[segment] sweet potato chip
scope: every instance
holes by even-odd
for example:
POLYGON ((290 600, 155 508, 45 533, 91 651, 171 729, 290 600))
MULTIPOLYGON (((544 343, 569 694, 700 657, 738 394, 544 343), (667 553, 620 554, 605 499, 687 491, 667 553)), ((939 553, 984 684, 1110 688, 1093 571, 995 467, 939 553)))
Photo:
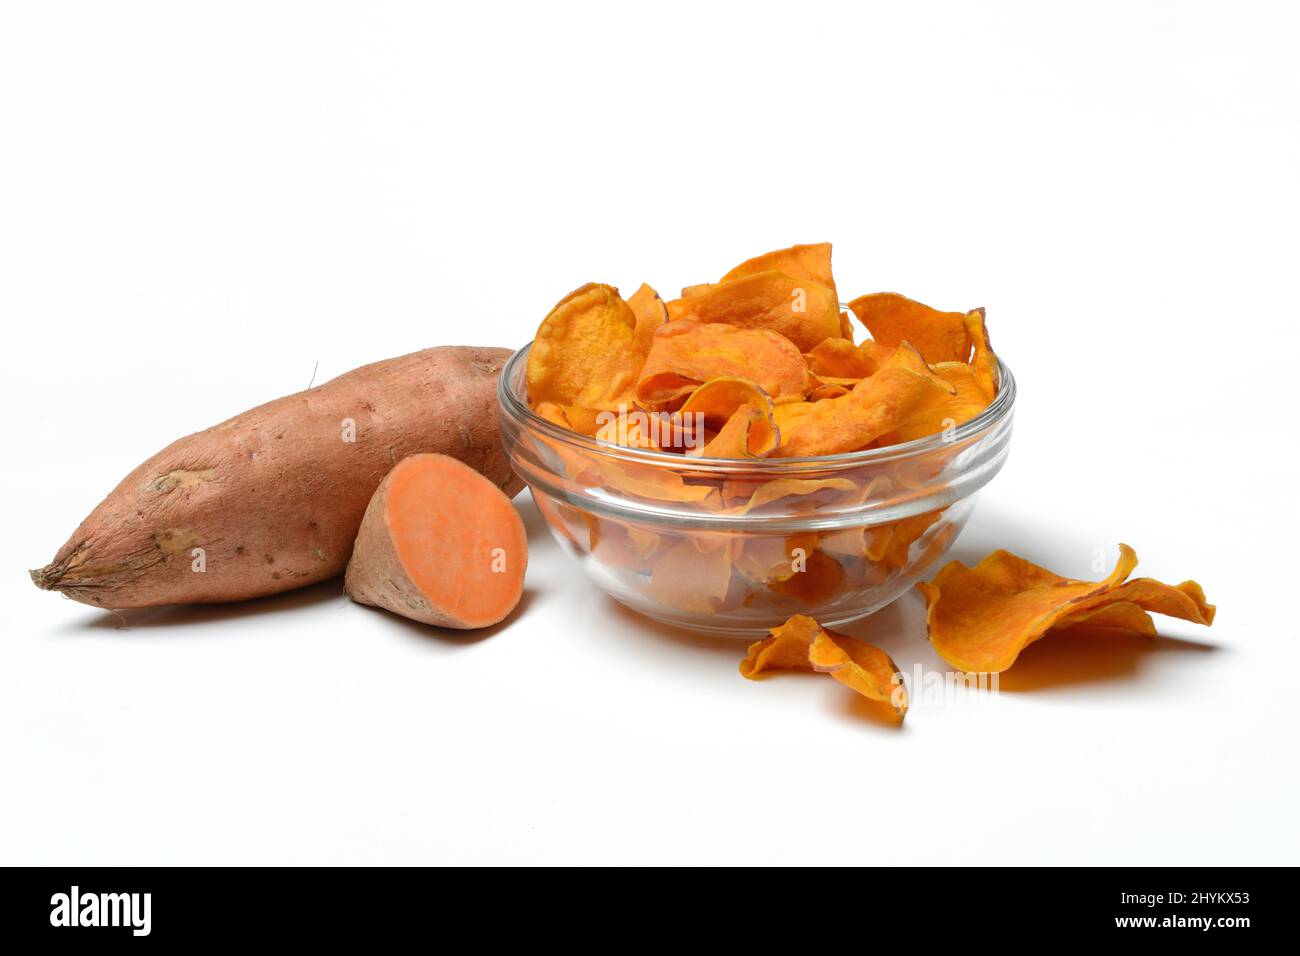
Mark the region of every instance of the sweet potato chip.
POLYGON ((906 692, 895 664, 883 650, 853 638, 823 628, 813 619, 804 615, 794 615, 781 626, 771 629, 770 636, 751 645, 739 668, 743 677, 756 680, 770 670, 814 671, 828 674, 841 683, 865 697, 891 704, 900 720, 905 714, 908 706, 906 692))
POLYGON ((880 366, 871 352, 865 351, 844 338, 828 338, 819 344, 804 357, 811 372, 820 378, 835 377, 858 379, 867 377, 878 371, 880 366))
POLYGON ((851 387, 839 384, 829 383, 817 384, 808 394, 809 402, 814 402, 843 397, 851 391, 851 387))
POLYGON ((834 290, 826 286, 770 269, 710 286, 677 301, 676 309, 670 303, 670 314, 689 318, 704 324, 722 323, 745 329, 768 329, 784 335, 802 352, 810 351, 825 339, 841 337, 839 304, 834 290))
POLYGON ((535 403, 533 410, 544 419, 572 431, 572 426, 568 418, 564 406, 558 403, 547 401, 535 403))
POLYGON ((688 484, 680 475, 662 468, 626 462, 602 461, 591 461, 586 464, 584 472, 576 476, 577 480, 599 485, 606 485, 635 496, 652 500, 696 503, 706 505, 720 497, 718 489, 704 485, 688 484))
POLYGON ((897 666, 885 651, 873 645, 824 629, 813 640, 809 649, 809 660, 815 671, 828 675, 866 698, 890 703, 899 719, 904 717, 908 708, 907 694, 897 666))
POLYGON ((930 363, 951 361, 966 362, 971 350, 971 343, 964 313, 939 311, 895 293, 877 293, 859 297, 849 303, 850 308, 871 334, 873 340, 885 346, 896 346, 906 340, 930 363))
POLYGON ((590 550, 594 543, 598 520, 594 515, 561 501, 556 500, 543 493, 535 493, 533 497, 538 510, 546 519, 547 524, 563 544, 568 543, 580 556, 590 550))
POLYGON ((733 376, 724 376, 708 380, 693 391, 678 412, 684 419, 694 415, 703 416, 705 427, 714 431, 722 429, 740 407, 747 405, 770 412, 774 409, 772 399, 764 389, 751 379, 733 376))
POLYGON ((836 288, 832 272, 832 243, 798 244, 788 248, 773 251, 747 260, 734 268, 722 278, 723 282, 773 270, 781 272, 800 280, 815 283, 828 288, 835 295, 836 288))
POLYGON ((954 394, 947 395, 937 392, 927 400, 896 430, 880 437, 881 446, 905 442, 946 432, 977 417, 992 402, 971 365, 957 362, 944 362, 932 365, 932 371, 955 388, 954 394))
POLYGON ((770 404, 766 409, 745 404, 739 407, 718 433, 704 445, 702 456, 709 458, 762 458, 771 453, 779 444, 779 433, 774 424, 770 404))
POLYGON ((750 645, 746 656, 739 664, 740 673, 747 679, 759 679, 758 675, 770 670, 813 670, 808 654, 812 641, 821 633, 821 628, 814 619, 803 615, 795 615, 778 627, 770 629, 770 636, 750 645))
POLYGON ((528 360, 526 378, 529 400, 535 407, 542 402, 600 410, 613 410, 630 403, 631 393, 643 357, 636 338, 636 320, 632 311, 613 287, 601 284, 588 284, 571 293, 557 304, 538 329, 528 360))
POLYGON ((653 566, 653 560, 662 543, 662 538, 655 532, 632 523, 590 516, 593 523, 590 536, 592 555, 603 564, 643 572, 649 571, 653 566))
POLYGON ((655 561, 649 587, 651 594, 657 601, 684 611, 707 614, 716 611, 728 592, 731 576, 731 552, 729 547, 720 547, 702 551, 694 539, 685 539, 666 546, 655 561))
POLYGON ((768 454, 779 444, 779 433, 774 422, 774 406, 770 397, 763 389, 751 380, 737 377, 720 377, 705 382, 690 395, 677 414, 680 420, 694 428, 702 427, 714 435, 701 450, 704 457, 742 458, 758 458, 768 454))
POLYGON ((724 487, 723 496, 728 502, 743 501, 739 508, 739 513, 747 513, 786 498, 832 492, 850 494, 858 491, 858 485, 848 478, 806 479, 783 478, 765 482, 757 486, 747 482, 730 482, 724 487))
POLYGON ((854 332, 849 312, 841 311, 840 316, 840 321, 841 337, 852 343, 854 340, 854 332))
POLYGON ((1136 604, 1125 602, 1117 603, 1089 609, 1069 615, 1053 628, 1054 632, 1074 627, 1114 629, 1150 637, 1156 636, 1157 630, 1154 620, 1148 612, 1136 604))
POLYGON ((956 388, 932 372, 918 353, 910 347, 899 347, 887 363, 875 374, 863 380, 847 396, 811 404, 809 411, 788 425, 782 425, 782 443, 772 457, 792 457, 829 455, 862 449, 879 437, 898 428, 922 406, 936 389, 951 395, 956 393, 956 388))
POLYGON ((970 365, 980 386, 991 401, 997 395, 999 380, 997 361, 992 349, 985 322, 985 311, 981 308, 967 313, 963 321, 973 345, 970 365))
POLYGON ((772 581, 769 585, 770 589, 787 597, 810 604, 828 600, 839 591, 845 576, 842 565, 827 553, 816 549, 805 558, 789 577, 772 581))
POLYGON ((791 402, 776 405, 774 415, 775 423, 779 431, 783 436, 797 422, 811 413, 814 406, 814 402, 791 402))
POLYGON ((622 446, 649 449, 659 448, 656 431, 650 427, 651 423, 646 413, 625 411, 617 413, 602 413, 607 420, 596 432, 594 437, 599 441, 622 446))
POLYGON ((626 302, 635 316, 635 337, 642 356, 648 354, 655 334, 659 328, 668 322, 668 313, 665 303, 655 290, 644 282, 626 302))
POLYGON ((818 535, 812 531, 789 536, 749 535, 737 539, 737 547, 733 548, 733 563, 737 571, 751 581, 760 584, 787 579, 796 573, 796 569, 818 546, 818 535))
POLYGON ((743 329, 723 324, 701 324, 682 320, 661 327, 655 337, 635 389, 637 402, 648 408, 667 408, 687 396, 703 383, 716 378, 743 378, 751 380, 777 403, 802 400, 808 385, 806 364, 797 348, 780 334, 765 329, 743 329))
POLYGON ((942 509, 908 517, 870 529, 871 539, 864 554, 866 558, 892 568, 900 568, 907 565, 911 547, 943 514, 942 509))
POLYGON ((937 653, 956 668, 973 672, 1000 672, 1010 667, 1024 647, 1061 625, 1125 626, 1126 621, 1139 633, 1149 633, 1145 622, 1130 608, 1104 611, 1117 605, 1131 605, 1142 611, 1159 613, 1207 625, 1212 623, 1216 608, 1206 603, 1203 590, 1192 580, 1173 587, 1146 577, 1127 581, 1138 560, 1131 547, 1121 544, 1117 567, 1104 581, 1092 582, 1065 578, 1005 551, 995 551, 972 568, 953 560, 931 582, 916 585, 926 599, 929 637, 937 653))

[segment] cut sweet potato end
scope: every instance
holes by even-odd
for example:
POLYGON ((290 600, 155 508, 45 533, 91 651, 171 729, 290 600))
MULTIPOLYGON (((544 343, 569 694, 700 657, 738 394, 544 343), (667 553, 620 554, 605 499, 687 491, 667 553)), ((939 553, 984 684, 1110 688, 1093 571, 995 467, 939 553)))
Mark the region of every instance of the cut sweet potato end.
POLYGON ((415 455, 398 464, 391 476, 384 517, 397 556, 409 579, 434 609, 464 628, 486 627, 499 622, 513 610, 521 597, 527 561, 527 541, 523 522, 512 503, 492 482, 457 460, 443 455, 415 455))

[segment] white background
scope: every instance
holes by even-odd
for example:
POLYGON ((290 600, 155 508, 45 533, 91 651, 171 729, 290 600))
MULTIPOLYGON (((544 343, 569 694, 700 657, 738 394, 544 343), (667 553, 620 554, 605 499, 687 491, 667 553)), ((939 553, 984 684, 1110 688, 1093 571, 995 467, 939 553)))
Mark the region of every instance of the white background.
MULTIPOLYGON (((1298 861, 1296 408, 1300 102, 1293 7, 1246 4, 903 4, 647 4, 5 4, 0 10, 0 290, 5 528, 0 540, 0 860, 6 863, 842 862, 1294 863, 1298 861), (669 631, 621 610, 581 579, 521 496, 533 549, 524 608, 488 636, 441 634, 348 602, 334 584, 242 606, 129 612, 125 621, 34 589, 27 578, 129 469, 172 439, 270 398, 376 359, 436 344, 523 345, 553 302, 587 280, 673 292, 771 247, 831 239, 843 293, 894 289, 951 310, 986 305, 993 339, 1021 387, 1013 454, 952 553, 968 561, 1003 546, 1069 575, 1090 576, 1095 551, 1130 542, 1153 577, 1200 580, 1221 612, 1213 629, 1165 620, 1159 641, 1037 644, 983 708, 918 704, 899 730, 880 723, 845 689, 822 677, 739 678, 742 645, 669 631)), ((887 647, 902 667, 938 668, 912 595, 850 631, 887 647)))

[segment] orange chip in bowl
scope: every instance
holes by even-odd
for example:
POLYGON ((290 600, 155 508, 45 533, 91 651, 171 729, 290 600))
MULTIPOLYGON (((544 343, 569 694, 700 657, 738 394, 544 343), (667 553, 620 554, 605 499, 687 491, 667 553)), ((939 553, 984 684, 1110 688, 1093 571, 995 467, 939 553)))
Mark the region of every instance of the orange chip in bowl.
POLYGON ((687 611, 708 613, 717 609, 726 596, 731 578, 731 551, 729 547, 717 547, 702 550, 697 540, 683 539, 665 547, 655 561, 649 586, 651 593, 662 603, 687 611))
POLYGON ((778 593, 806 604, 820 603, 829 599, 837 593, 845 578, 843 567, 835 558, 821 550, 814 550, 806 555, 804 560, 795 565, 794 573, 769 583, 769 588, 778 593))
POLYGON ((661 327, 655 337, 635 388, 636 401, 647 408, 669 408, 685 398, 703 383, 716 378, 743 378, 751 380, 777 403, 802 400, 808 385, 807 369, 802 355, 792 343, 776 332, 763 329, 744 329, 724 324, 702 324, 680 320, 661 327))
POLYGON ((815 283, 828 288, 835 294, 836 288, 831 266, 832 250, 831 242, 810 244, 799 244, 753 257, 732 269, 722 278, 722 282, 772 270, 784 273, 797 279, 815 283))
POLYGON ((991 402, 990 396, 986 393, 977 373, 972 366, 959 362, 941 362, 930 367, 934 373, 954 387, 954 394, 948 395, 937 391, 895 430, 880 437, 880 445, 897 444, 937 434, 943 434, 977 417, 991 402))
POLYGON ((529 400, 535 408, 541 402, 599 410, 613 410, 628 402, 642 359, 636 336, 636 317, 612 286, 592 283, 572 292, 553 308, 539 328, 529 355, 526 376, 529 400))
POLYGON ((980 385, 990 400, 996 397, 998 391, 999 377, 996 358, 992 349, 986 326, 984 309, 974 309, 963 318, 973 345, 970 365, 980 385))
POLYGON ((701 453, 705 458, 761 458, 770 454, 779 444, 779 432, 774 424, 770 404, 766 409, 745 404, 737 409, 718 432, 704 446, 701 453))
POLYGON ((1122 544, 1116 568, 1106 579, 1096 582, 1065 578, 1006 551, 995 551, 971 568, 956 560, 944 566, 931 582, 916 585, 926 599, 929 636, 935 651, 956 668, 971 672, 995 673, 1009 669, 1024 648, 1058 626, 1088 624, 1114 627, 1129 625, 1139 633, 1149 633, 1146 622, 1128 606, 1208 625, 1214 620, 1215 608, 1206 603, 1203 590, 1192 580, 1173 587, 1146 577, 1127 581, 1138 561, 1130 546, 1122 544), (1104 610, 1123 604, 1123 610, 1104 610))
POLYGON ((936 392, 955 394, 955 387, 931 371, 921 356, 911 347, 899 347, 889 361, 875 374, 859 382, 847 396, 811 403, 810 410, 782 428, 782 443, 772 457, 795 457, 829 455, 862 449, 881 436, 899 428, 936 392))
POLYGON ((885 346, 896 346, 907 340, 930 363, 952 361, 965 362, 970 354, 971 344, 965 313, 940 311, 895 293, 877 293, 858 297, 849 303, 850 308, 871 334, 873 340, 885 346))
POLYGON ((779 444, 779 433, 774 421, 774 406, 769 395, 756 383, 748 379, 736 377, 719 377, 705 382, 690 395, 676 415, 691 428, 715 434, 702 448, 703 457, 756 458, 769 454, 779 444))
POLYGON ((810 371, 819 377, 837 377, 859 379, 867 377, 878 371, 880 364, 869 351, 865 351, 845 338, 825 339, 805 356, 810 371))
POLYGON ((642 355, 647 354, 658 329, 668 322, 668 312, 665 303, 655 290, 645 283, 626 301, 635 318, 635 337, 642 355))
POLYGON ((693 391, 679 410, 679 414, 684 417, 695 415, 703 416, 705 428, 716 431, 723 427, 741 406, 746 405, 773 413, 773 403, 769 394, 759 385, 751 379, 737 376, 720 376, 706 381, 693 391))
POLYGON ((670 314, 704 323, 722 323, 744 329, 767 329, 780 333, 796 345, 801 352, 810 351, 826 338, 841 338, 840 311, 836 292, 829 287, 773 270, 750 274, 692 291, 690 295, 670 304, 670 314))

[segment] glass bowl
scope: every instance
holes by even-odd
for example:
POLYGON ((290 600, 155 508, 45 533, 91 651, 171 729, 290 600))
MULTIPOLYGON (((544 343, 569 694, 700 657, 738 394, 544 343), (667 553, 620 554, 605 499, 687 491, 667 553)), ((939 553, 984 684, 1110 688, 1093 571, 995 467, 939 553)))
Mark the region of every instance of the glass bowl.
POLYGON ((739 460, 703 458, 615 445, 570 431, 535 414, 526 402, 525 373, 529 346, 513 355, 499 378, 498 392, 503 443, 513 468, 526 483, 554 536, 602 591, 633 610, 674 626, 740 637, 753 637, 801 612, 831 628, 865 616, 894 601, 932 568, 948 550, 972 512, 978 491, 1001 469, 1009 451, 1016 387, 1009 369, 999 361, 999 396, 976 418, 941 434, 883 448, 812 458, 739 460))

